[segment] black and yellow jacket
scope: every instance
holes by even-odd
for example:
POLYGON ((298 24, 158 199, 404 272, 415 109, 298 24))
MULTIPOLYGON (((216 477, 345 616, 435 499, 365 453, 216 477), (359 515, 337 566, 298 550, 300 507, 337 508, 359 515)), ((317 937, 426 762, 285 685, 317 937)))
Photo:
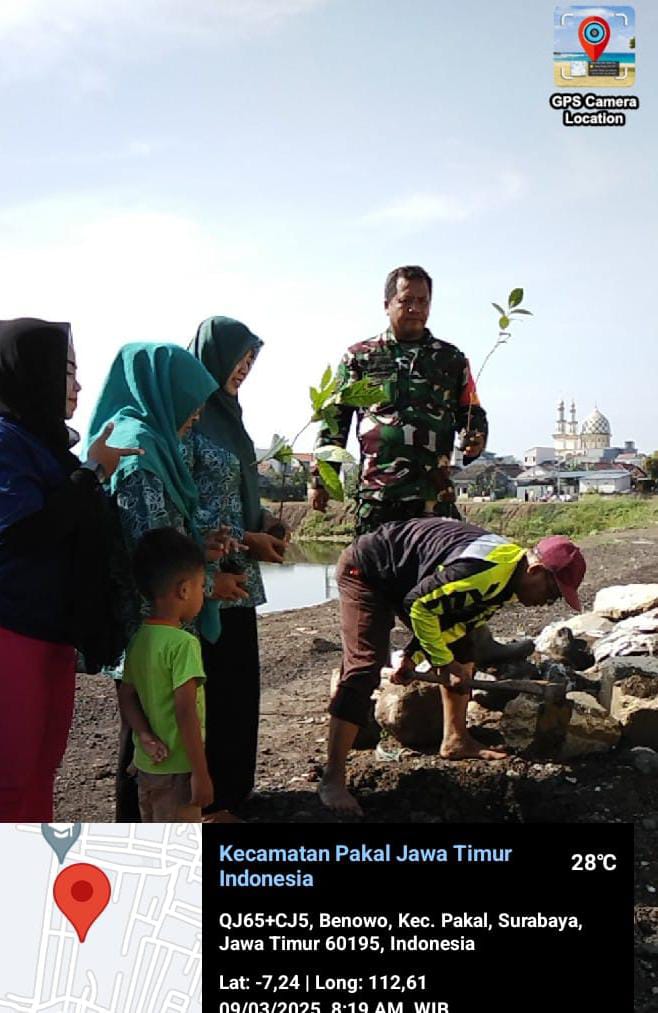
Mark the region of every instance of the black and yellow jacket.
POLYGON ((523 548, 477 526, 450 519, 420 518, 407 521, 384 524, 373 533, 361 536, 354 544, 355 559, 364 580, 386 598, 415 636, 404 650, 411 657, 419 648, 436 667, 449 664, 454 658, 450 645, 463 637, 472 629, 486 622, 514 593, 510 584, 517 567, 526 552, 523 548))

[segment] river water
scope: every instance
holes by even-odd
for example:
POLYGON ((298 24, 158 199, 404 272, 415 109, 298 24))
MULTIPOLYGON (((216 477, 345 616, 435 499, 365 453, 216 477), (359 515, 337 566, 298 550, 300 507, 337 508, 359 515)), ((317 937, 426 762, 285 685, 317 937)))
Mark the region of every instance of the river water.
POLYGON ((267 599, 267 603, 257 609, 259 613, 265 613, 300 608, 321 603, 338 597, 334 576, 336 563, 344 545, 339 543, 320 542, 291 543, 286 554, 286 563, 282 565, 274 564, 261 564, 267 599))

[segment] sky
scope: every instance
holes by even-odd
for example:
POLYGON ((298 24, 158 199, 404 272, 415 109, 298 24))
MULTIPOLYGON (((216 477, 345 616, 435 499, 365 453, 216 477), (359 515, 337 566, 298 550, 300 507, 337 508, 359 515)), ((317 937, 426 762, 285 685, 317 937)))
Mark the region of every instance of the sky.
MULTIPOLYGON (((497 315, 491 305, 520 285, 532 315, 514 325, 512 340, 491 358, 478 386, 490 420, 489 448, 503 455, 550 443, 559 399, 575 398, 580 421, 597 405, 611 421, 614 443, 634 439, 645 452, 658 448, 656 288, 658 195, 658 9, 652 0, 636 3, 637 84, 618 93, 639 95, 640 105, 623 128, 570 128, 548 102, 553 90, 553 5, 540 0, 464 0, 459 5, 441 0, 165 0, 3 0, 0 4, 0 277, 3 318, 27 315, 72 322, 83 390, 75 423, 83 432, 110 363, 121 343, 139 340, 189 341, 203 318, 219 313, 243 319, 266 343, 240 395, 248 428, 258 446, 268 446, 273 432, 293 436, 309 417, 308 387, 354 343, 384 329, 383 282, 391 267, 421 263, 434 278, 431 331, 465 351, 476 372, 497 337, 497 315)), ((313 434, 308 430, 295 449, 310 450, 313 434)))

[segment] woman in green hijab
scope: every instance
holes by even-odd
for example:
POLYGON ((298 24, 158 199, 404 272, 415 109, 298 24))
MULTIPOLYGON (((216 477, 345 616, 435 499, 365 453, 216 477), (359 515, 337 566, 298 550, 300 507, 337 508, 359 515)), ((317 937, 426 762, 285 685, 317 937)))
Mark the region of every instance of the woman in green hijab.
MULTIPOLYGON (((171 526, 207 546, 208 563, 205 606, 196 622, 209 642, 215 642, 220 631, 218 596, 239 593, 235 576, 218 573, 216 541, 198 526, 196 515, 198 495, 194 480, 183 455, 182 440, 197 418, 208 397, 217 389, 217 383, 199 361, 178 344, 135 344, 125 345, 116 356, 96 406, 90 425, 90 442, 111 421, 114 425, 111 441, 119 443, 129 436, 144 453, 131 459, 125 458, 112 476, 110 490, 116 499, 126 546, 130 552, 144 533, 150 529, 171 526)), ((132 761, 132 739, 129 728, 122 724, 117 789, 117 821, 123 822, 139 821, 136 786, 126 771, 132 761)), ((130 576, 125 574, 121 608, 128 635, 134 633, 141 621, 141 605, 130 576)))
POLYGON ((238 392, 263 344, 243 323, 226 317, 214 317, 202 322, 190 349, 212 375, 218 386, 186 442, 199 497, 198 514, 205 528, 213 528, 221 521, 228 524, 232 535, 249 549, 237 557, 243 594, 238 600, 220 603, 222 634, 215 644, 202 635, 203 662, 207 677, 206 688, 207 723, 206 750, 209 772, 214 784, 214 803, 206 812, 206 821, 227 822, 253 789, 257 748, 260 678, 256 616, 256 606, 266 601, 258 561, 282 563, 286 542, 266 532, 277 520, 261 508, 254 445, 243 424, 238 392))

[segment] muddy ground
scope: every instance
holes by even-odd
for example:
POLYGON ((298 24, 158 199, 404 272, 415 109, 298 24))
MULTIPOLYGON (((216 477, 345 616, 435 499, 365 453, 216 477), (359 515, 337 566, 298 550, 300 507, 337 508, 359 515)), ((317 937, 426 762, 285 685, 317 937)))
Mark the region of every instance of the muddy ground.
MULTIPOLYGON (((369 822, 633 822, 636 829, 636 921, 637 967, 635 1008, 638 1013, 658 1012, 658 947, 648 939, 658 935, 658 779, 640 774, 631 767, 623 750, 604 756, 565 764, 532 762, 516 757, 494 764, 477 761, 446 762, 434 754, 404 750, 397 760, 380 759, 373 751, 354 752, 349 765, 351 784, 357 789, 369 822)), ((332 822, 334 818, 317 803, 316 786, 325 750, 327 689, 331 672, 341 662, 337 604, 332 602, 316 607, 264 616, 259 619, 263 682, 260 760, 256 792, 244 812, 252 822, 332 822)), ((114 685, 104 677, 80 676, 74 727, 57 787, 56 818, 64 820, 113 821, 113 782, 117 720, 114 685)), ((582 596, 587 607, 600 587, 616 583, 658 581, 658 528, 597 535, 582 542, 589 566, 582 596)), ((494 633, 504 637, 537 634, 545 624, 566 614, 558 604, 541 609, 506 606, 491 623, 494 633)), ((405 631, 396 628, 394 642, 403 643, 405 631)))

